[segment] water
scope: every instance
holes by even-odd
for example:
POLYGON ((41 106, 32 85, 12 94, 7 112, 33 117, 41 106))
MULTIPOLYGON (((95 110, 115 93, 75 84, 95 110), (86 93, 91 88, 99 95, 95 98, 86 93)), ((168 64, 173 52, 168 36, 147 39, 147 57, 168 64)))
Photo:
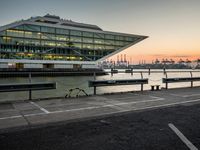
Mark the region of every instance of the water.
MULTIPOLYGON (((34 90, 32 96, 34 99, 36 98, 61 97, 63 97, 67 94, 69 89, 75 88, 79 88, 84 89, 86 93, 91 94, 93 94, 93 88, 89 88, 88 85, 88 80, 94 80, 93 76, 75 76, 71 77, 65 76, 67 77, 32 77, 32 82, 57 82, 57 89, 53 90, 35 91, 34 90)), ((97 94, 108 93, 118 92, 131 91, 138 91, 142 88, 141 87, 140 85, 126 85, 122 86, 118 86, 98 87, 97 90, 97 94)), ((165 76, 162 71, 163 70, 159 70, 162 72, 156 73, 151 73, 149 76, 148 73, 143 73, 143 78, 148 78, 149 80, 149 84, 145 85, 144 86, 144 90, 148 90, 150 89, 150 85, 157 84, 162 86, 160 87, 165 87, 165 84, 162 83, 162 78, 165 78, 165 76)), ((126 79, 140 79, 142 74, 138 73, 134 73, 132 77, 130 73, 117 73, 119 74, 114 74, 112 77, 109 73, 109 75, 99 76, 96 77, 97 80, 105 80, 126 79)), ((27 99, 28 99, 28 92, 7 92, 5 93, 0 93, 0 101, 22 100, 27 99)), ((30 79, 23 77, 18 77, 14 78, 1 78, 0 80, 0 84, 19 83, 28 83, 30 79)), ((168 78, 173 77, 190 77, 190 70, 181 70, 181 71, 189 71, 187 72, 183 72, 167 73, 168 77, 168 78)), ((188 87, 190 86, 190 82, 181 83, 175 83, 169 84, 169 88, 184 87, 188 87)), ((200 72, 193 72, 193 76, 196 77, 200 77, 200 72)), ((194 86, 200 86, 200 82, 194 82, 194 86)), ((71 94, 71 95, 75 96, 77 92, 77 91, 71 94)), ((146 70, 134 70, 137 71, 148 71, 146 70)), ((175 71, 180 71, 179 69, 175 71)), ((152 70, 150 71, 154 71, 156 70, 152 70)), ((171 70, 166 70, 169 71, 171 70)))

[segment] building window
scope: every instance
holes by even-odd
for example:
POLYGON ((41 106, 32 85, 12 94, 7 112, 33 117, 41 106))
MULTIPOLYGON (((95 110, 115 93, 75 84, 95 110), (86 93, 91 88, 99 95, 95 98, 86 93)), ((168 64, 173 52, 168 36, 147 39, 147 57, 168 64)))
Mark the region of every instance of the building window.
POLYGON ((54 40, 56 39, 55 35, 53 34, 42 33, 41 35, 41 39, 54 40))
POLYGON ((115 41, 115 45, 123 46, 124 44, 124 42, 122 41, 115 41))
POLYGON ((50 27, 46 27, 42 26, 41 28, 41 32, 54 33, 55 33, 55 28, 50 27))
POLYGON ((81 49, 82 48, 81 43, 74 43, 73 47, 80 48, 81 49))
POLYGON ((81 36, 82 34, 82 32, 81 31, 71 30, 70 33, 70 35, 81 36))
POLYGON ((113 46, 105 46, 105 49, 108 50, 114 50, 116 48, 113 46))
POLYGON ((25 38, 33 38, 40 39, 40 33, 38 32, 39 33, 33 32, 25 31, 25 38))
POLYGON ((104 39, 104 34, 100 33, 94 33, 94 37, 96 38, 100 38, 104 39))
POLYGON ((94 49, 99 49, 100 50, 105 49, 104 45, 94 45, 94 49))
POLYGON ((56 45, 54 41, 41 41, 41 45, 46 46, 51 46, 55 47, 56 45))
POLYGON ((31 31, 41 32, 40 31, 40 26, 32 25, 24 25, 24 30, 31 31))
POLYGON ((63 42, 56 42, 57 47, 68 47, 67 43, 63 42))
POLYGON ((81 37, 79 37, 71 36, 70 39, 70 41, 75 42, 81 42, 82 41, 81 37))
POLYGON ((29 45, 35 46, 39 46, 40 45, 40 41, 38 40, 24 39, 24 44, 29 45))
POLYGON ((114 35, 106 34, 105 37, 105 39, 114 39, 114 35))
POLYGON ((113 40, 105 40, 105 44, 110 45, 114 45, 115 43, 115 41, 113 40))
POLYGON ((88 37, 93 37, 93 33, 89 32, 83 32, 83 36, 88 37))
POLYGON ((9 29, 8 31, 7 29, 7 36, 19 37, 23 37, 24 35, 24 31, 18 30, 13 30, 9 29))
POLYGON ((115 40, 124 40, 124 37, 122 36, 115 36, 115 40))
POLYGON ((104 44, 104 40, 102 39, 94 39, 94 43, 100 44, 104 44))
POLYGON ((65 35, 56 35, 56 40, 61 41, 68 41, 69 39, 69 37, 65 35))
POLYGON ((93 49, 93 45, 91 44, 83 44, 83 48, 86 49, 93 49))
POLYGON ((68 35, 69 34, 69 30, 64 29, 56 28, 56 34, 64 34, 68 35))
POLYGON ((83 42, 86 43, 93 43, 93 39, 91 38, 83 38, 83 42))
POLYGON ((125 37, 125 40, 128 41, 134 41, 134 38, 132 37, 125 37))

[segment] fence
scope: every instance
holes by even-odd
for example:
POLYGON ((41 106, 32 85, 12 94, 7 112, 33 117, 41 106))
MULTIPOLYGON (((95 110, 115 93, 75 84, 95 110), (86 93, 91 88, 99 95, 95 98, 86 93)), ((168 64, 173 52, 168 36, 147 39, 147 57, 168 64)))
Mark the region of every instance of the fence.
MULTIPOLYGON (((161 88, 165 88, 166 84, 162 82, 162 79, 167 77, 170 78, 191 77, 191 71, 194 78, 195 77, 200 77, 200 70, 153 70, 153 69, 149 71, 148 69, 144 70, 134 70, 128 69, 130 70, 115 70, 111 72, 111 70, 106 70, 107 75, 100 76, 96 76, 95 73, 91 76, 71 76, 49 77, 32 77, 31 80, 33 82, 57 82, 57 88, 52 90, 37 91, 33 91, 33 99, 50 98, 64 98, 68 92, 72 89, 77 88, 82 89, 89 95, 93 95, 94 89, 88 86, 88 80, 115 80, 128 79, 126 80, 136 79, 147 78, 149 83, 144 85, 144 90, 150 90, 152 85, 160 85, 161 88)), ((121 92, 132 91, 141 91, 141 85, 128 85, 124 86, 122 85, 120 86, 116 86, 98 87, 98 94, 109 93, 121 92)), ((21 100, 27 99, 27 92, 20 91, 22 92, 0 93, 0 101, 4 101, 21 100)), ((29 77, 0 77, 0 84, 21 83, 29 83, 29 77)), ((175 88, 182 87, 191 86, 190 82, 186 83, 179 82, 170 84, 170 88, 175 88)), ((200 86, 200 82, 193 82, 194 86, 200 86)), ((70 96, 75 96, 78 94, 72 92, 70 96)))

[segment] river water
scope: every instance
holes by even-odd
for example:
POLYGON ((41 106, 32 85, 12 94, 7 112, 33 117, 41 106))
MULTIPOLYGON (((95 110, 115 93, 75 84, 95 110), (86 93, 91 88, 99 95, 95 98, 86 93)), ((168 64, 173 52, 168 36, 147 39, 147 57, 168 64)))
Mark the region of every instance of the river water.
MULTIPOLYGON (((41 98, 58 97, 63 97, 68 93, 70 89, 75 88, 80 88, 84 90, 85 90, 85 92, 89 94, 93 94, 93 88, 89 88, 88 86, 88 82, 89 80, 93 80, 95 78, 92 76, 74 76, 70 77, 66 76, 67 77, 64 76, 60 77, 32 77, 32 82, 56 82, 57 84, 57 89, 53 90, 37 91, 33 91, 32 97, 35 99, 41 98)), ((141 89, 141 85, 125 85, 123 86, 116 86, 98 87, 97 90, 97 94, 108 93, 118 92, 131 91, 138 91, 141 89)), ((148 72, 144 73, 143 74, 143 78, 148 78, 149 80, 149 84, 145 85, 144 86, 144 90, 148 90, 152 87, 149 86, 155 84, 161 85, 161 87, 165 87, 165 84, 162 83, 162 78, 166 78, 162 70, 150 70, 153 71, 159 71, 161 72, 151 73, 149 76, 148 72)), ((141 74, 138 72, 132 75, 129 73, 122 73, 114 74, 112 77, 111 74, 102 76, 96 76, 96 80, 105 80, 126 79, 141 79, 141 74)), ((4 101, 21 100, 28 99, 28 92, 7 92, 5 93, 0 93, 0 101, 4 101)), ((30 79, 23 77, 18 77, 14 78, 0 78, 0 84, 28 83, 30 79)), ((190 77, 190 72, 188 72, 193 70, 172 70, 175 71, 189 71, 187 72, 168 72, 167 74, 168 78, 173 77, 190 77)), ((190 82, 188 82, 183 83, 177 83, 169 84, 169 88, 185 87, 189 87, 190 86, 190 82)), ((200 77, 200 72, 193 72, 193 77, 200 77)), ((194 86, 200 86, 200 82, 194 82, 194 86)), ((72 96, 76 95, 78 91, 73 91, 72 96)), ((138 69, 133 71, 148 71, 146 70, 141 70, 138 69)), ((171 70, 166 70, 169 71, 173 71, 171 70)), ((125 70, 121 70, 119 71, 123 71, 125 70)))

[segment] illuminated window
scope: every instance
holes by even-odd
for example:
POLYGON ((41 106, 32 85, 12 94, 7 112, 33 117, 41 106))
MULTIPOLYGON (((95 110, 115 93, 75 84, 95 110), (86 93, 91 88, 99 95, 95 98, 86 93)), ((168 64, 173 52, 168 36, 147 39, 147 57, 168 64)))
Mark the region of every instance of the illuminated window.
POLYGON ((93 49, 93 45, 91 44, 83 44, 83 48, 88 49, 93 49))
POLYGON ((23 37, 24 35, 24 31, 18 30, 13 30, 9 29, 11 30, 7 30, 7 36, 19 37, 23 37))
POLYGON ((25 31, 25 37, 28 38, 33 38, 40 39, 40 33, 33 32, 25 31))
POLYGON ((69 37, 65 35, 56 35, 56 40, 61 41, 68 41, 69 39, 69 37))
POLYGON ((41 39, 53 40, 57 39, 56 38, 54 34, 42 33, 41 35, 41 39))
POLYGON ((82 41, 81 37, 79 37, 71 36, 70 39, 70 41, 77 42, 81 42, 82 41))
POLYGON ((104 40, 102 39, 94 39, 94 43, 100 44, 104 44, 104 40))
POLYGON ((105 49, 104 45, 94 45, 94 49, 105 49))
POLYGON ((68 46, 67 43, 63 42, 56 42, 57 47, 67 47, 68 46))
POLYGON ((91 38, 83 38, 83 42, 88 43, 93 43, 93 39, 91 38))
POLYGON ((46 46, 54 46, 55 47, 56 46, 55 42, 51 41, 41 41, 41 45, 46 46))

